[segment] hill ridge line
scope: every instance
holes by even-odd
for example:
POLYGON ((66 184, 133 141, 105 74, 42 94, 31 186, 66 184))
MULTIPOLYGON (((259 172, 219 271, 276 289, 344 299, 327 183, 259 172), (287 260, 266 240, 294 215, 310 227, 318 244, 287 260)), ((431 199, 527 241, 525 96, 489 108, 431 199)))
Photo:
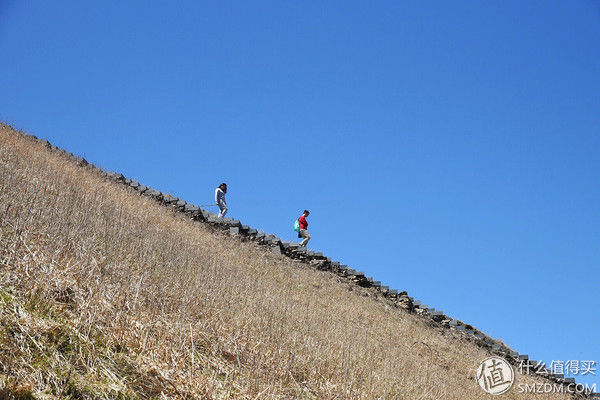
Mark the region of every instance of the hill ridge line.
MULTIPOLYGON (((477 329, 472 325, 448 316, 441 311, 428 306, 408 295, 406 291, 399 291, 389 287, 359 271, 325 256, 321 253, 301 247, 295 242, 283 241, 275 236, 243 224, 238 220, 229 217, 219 218, 214 214, 202 208, 170 194, 164 193, 126 177, 121 173, 104 170, 81 157, 53 145, 49 141, 15 129, 9 125, 0 122, 3 127, 8 128, 45 147, 49 150, 58 153, 83 167, 91 168, 110 181, 121 184, 174 210, 184 214, 196 221, 201 222, 241 240, 248 240, 265 247, 275 254, 303 262, 319 270, 331 272, 361 287, 374 290, 390 304, 407 312, 417 314, 432 324, 449 330, 461 335, 474 344, 504 358, 512 364, 531 371, 535 375, 559 384, 576 384, 575 378, 568 378, 547 369, 543 363, 530 359, 528 355, 518 353, 499 340, 494 339, 477 329)), ((600 393, 577 393, 585 398, 600 398, 600 393)))

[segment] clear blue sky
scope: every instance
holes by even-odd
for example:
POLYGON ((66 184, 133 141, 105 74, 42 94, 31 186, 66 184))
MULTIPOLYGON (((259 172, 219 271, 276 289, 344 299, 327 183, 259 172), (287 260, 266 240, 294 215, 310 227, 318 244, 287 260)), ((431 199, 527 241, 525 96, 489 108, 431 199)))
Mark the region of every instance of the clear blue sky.
MULTIPOLYGON (((588 1, 550 2, 288 2, 104 1, 0 1, 0 118, 98 164, 198 204, 211 203, 216 184, 227 181, 230 216, 288 240, 294 238, 293 221, 305 207, 311 210, 312 247, 477 327, 537 360, 599 360, 600 300, 600 3, 588 1)), ((578 381, 600 383, 599 376, 578 381)))

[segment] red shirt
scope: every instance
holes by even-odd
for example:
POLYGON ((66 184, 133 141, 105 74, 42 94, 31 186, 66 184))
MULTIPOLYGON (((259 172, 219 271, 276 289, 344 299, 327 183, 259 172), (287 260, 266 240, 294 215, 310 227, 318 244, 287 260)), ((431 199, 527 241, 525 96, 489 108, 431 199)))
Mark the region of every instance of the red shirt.
POLYGON ((305 218, 303 214, 298 220, 299 221, 300 229, 302 229, 306 230, 308 226, 308 223, 305 218))

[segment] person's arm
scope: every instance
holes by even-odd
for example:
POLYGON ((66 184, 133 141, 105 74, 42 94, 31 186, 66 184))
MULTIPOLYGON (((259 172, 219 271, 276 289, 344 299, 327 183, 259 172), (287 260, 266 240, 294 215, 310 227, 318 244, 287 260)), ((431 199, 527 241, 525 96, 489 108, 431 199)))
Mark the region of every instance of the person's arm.
POLYGON ((215 191, 215 203, 218 204, 219 204, 219 190, 221 189, 217 188, 215 191))

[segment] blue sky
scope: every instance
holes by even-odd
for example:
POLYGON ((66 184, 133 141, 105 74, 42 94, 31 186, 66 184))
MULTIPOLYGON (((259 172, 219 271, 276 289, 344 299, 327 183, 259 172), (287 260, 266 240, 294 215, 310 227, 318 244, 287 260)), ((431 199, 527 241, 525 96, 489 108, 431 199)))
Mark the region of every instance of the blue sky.
MULTIPOLYGON (((599 360, 600 258, 600 3, 588 1, 558 2, 260 2, 158 2, 0 1, 0 118, 98 164, 198 204, 212 203, 214 188, 222 181, 229 183, 230 216, 288 240, 294 239, 293 220, 308 207, 312 247, 475 326, 537 360, 599 360)), ((600 384, 598 375, 577 380, 600 384)))

